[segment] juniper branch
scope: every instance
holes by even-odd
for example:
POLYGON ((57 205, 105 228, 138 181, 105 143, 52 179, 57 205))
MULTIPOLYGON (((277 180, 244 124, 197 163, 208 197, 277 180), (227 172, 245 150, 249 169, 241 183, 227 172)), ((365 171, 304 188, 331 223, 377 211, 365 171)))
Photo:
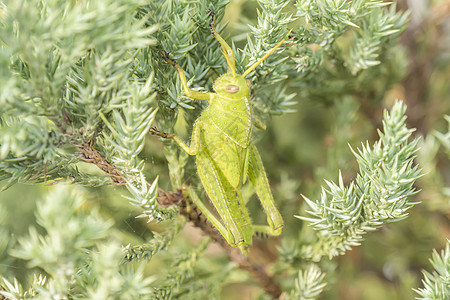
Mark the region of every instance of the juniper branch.
POLYGON ((159 287, 154 290, 154 296, 158 299, 172 299, 173 292, 177 290, 183 281, 193 276, 193 267, 198 259, 201 253, 205 251, 207 246, 209 242, 209 238, 204 238, 198 247, 174 263, 172 269, 167 277, 166 281, 159 287))
POLYGON ((287 299, 294 299, 309 300, 316 299, 323 289, 327 284, 326 282, 323 282, 325 276, 316 265, 310 265, 307 269, 299 271, 298 277, 295 282, 295 289, 288 295, 287 299))
POLYGON ((406 128, 404 115, 406 107, 402 102, 397 101, 389 114, 386 110, 383 121, 384 133, 379 132, 380 140, 374 144, 373 148, 363 144, 361 149, 357 152, 353 151, 359 164, 360 172, 355 180, 348 187, 344 186, 342 175, 339 176, 339 184, 327 181, 328 188, 322 188, 322 194, 320 200, 312 201, 305 197, 305 200, 310 208, 307 212, 313 217, 296 216, 309 223, 318 232, 318 241, 315 245, 304 246, 304 256, 318 261, 322 255, 328 255, 330 258, 342 254, 353 246, 359 245, 365 233, 375 230, 384 224, 399 221, 407 217, 407 212, 415 203, 407 200, 416 193, 413 185, 416 179, 420 177, 420 171, 417 166, 413 166, 413 161, 417 139, 411 142, 407 141, 413 131, 406 128))
POLYGON ((426 271, 422 271, 424 276, 422 282, 424 286, 423 288, 413 289, 420 297, 416 297, 416 299, 445 299, 449 297, 450 293, 450 242, 448 239, 445 248, 439 253, 435 248, 433 251, 432 257, 430 260, 431 264, 434 268, 434 272, 430 273, 426 271))
POLYGON ((180 220, 174 222, 169 229, 165 233, 161 234, 155 234, 154 238, 148 243, 146 243, 136 246, 131 246, 130 244, 123 248, 124 254, 125 252, 124 262, 147 260, 148 261, 159 252, 167 249, 176 236, 181 230, 185 224, 180 220))

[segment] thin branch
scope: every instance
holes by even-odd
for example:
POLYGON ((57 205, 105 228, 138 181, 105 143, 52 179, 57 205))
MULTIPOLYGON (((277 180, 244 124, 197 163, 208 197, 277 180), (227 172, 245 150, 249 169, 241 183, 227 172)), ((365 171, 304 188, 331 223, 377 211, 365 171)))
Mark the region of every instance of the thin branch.
POLYGON ((116 167, 114 166, 104 157, 92 146, 92 140, 88 143, 84 143, 81 145, 75 145, 81 152, 81 156, 83 161, 94 164, 100 168, 105 174, 109 176, 115 185, 125 185, 126 181, 124 177, 118 172, 116 167))
MULTIPOLYGON (((71 144, 80 150, 80 154, 81 158, 84 162, 94 164, 98 167, 108 176, 109 176, 115 185, 126 185, 126 179, 120 173, 115 166, 110 163, 100 152, 93 147, 94 142, 96 138, 92 138, 87 142, 78 140, 74 137, 73 133, 67 131, 65 128, 72 125, 72 121, 64 108, 61 110, 63 123, 57 119, 53 121, 59 130, 69 138, 71 144)), ((82 133, 83 129, 81 128, 77 130, 82 133)), ((43 176, 46 178, 46 174, 43 176)))

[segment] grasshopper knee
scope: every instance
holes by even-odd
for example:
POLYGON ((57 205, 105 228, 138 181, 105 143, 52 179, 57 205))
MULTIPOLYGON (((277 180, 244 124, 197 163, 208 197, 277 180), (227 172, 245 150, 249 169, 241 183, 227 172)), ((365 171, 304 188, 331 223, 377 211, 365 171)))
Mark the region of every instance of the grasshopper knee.
POLYGON ((234 247, 239 247, 243 245, 244 243, 244 239, 241 239, 236 242, 235 243, 234 247))
POLYGON ((273 234, 271 235, 277 236, 281 234, 282 232, 282 230, 284 226, 283 224, 281 225, 280 225, 277 227, 273 229, 273 234))

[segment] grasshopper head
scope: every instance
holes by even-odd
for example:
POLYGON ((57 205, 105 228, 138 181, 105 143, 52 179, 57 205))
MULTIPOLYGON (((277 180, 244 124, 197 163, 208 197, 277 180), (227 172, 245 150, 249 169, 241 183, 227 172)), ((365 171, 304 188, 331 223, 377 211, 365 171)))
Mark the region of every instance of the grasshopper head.
POLYGON ((213 86, 214 91, 221 96, 237 100, 241 99, 245 97, 249 97, 251 89, 251 84, 249 80, 247 80, 242 76, 237 74, 235 75, 227 73, 218 78, 215 82, 213 86))

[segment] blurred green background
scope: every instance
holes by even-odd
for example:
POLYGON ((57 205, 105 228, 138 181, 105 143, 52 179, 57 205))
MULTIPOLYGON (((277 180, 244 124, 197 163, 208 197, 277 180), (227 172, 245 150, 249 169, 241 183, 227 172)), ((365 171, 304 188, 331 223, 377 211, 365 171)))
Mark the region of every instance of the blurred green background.
MULTIPOLYGON (((421 136, 421 148, 418 152, 416 161, 423 169, 424 176, 416 183, 421 192, 413 200, 422 202, 413 208, 406 220, 386 226, 377 231, 367 235, 363 244, 354 248, 345 255, 333 260, 330 269, 335 268, 326 278, 328 286, 318 299, 410 299, 416 296, 412 289, 421 287, 422 269, 432 270, 429 260, 433 248, 441 249, 450 235, 450 149, 446 149, 434 135, 436 131, 446 133, 449 127, 443 115, 450 114, 450 1, 398 0, 398 10, 411 9, 411 15, 408 27, 400 38, 401 48, 398 54, 405 62, 405 68, 387 90, 380 89, 377 98, 368 103, 356 96, 334 104, 332 99, 304 98, 299 88, 291 88, 291 92, 297 93, 295 112, 266 120, 268 129, 257 142, 278 206, 285 220, 284 238, 292 242, 298 241, 303 222, 292 217, 297 214, 304 214, 301 193, 312 199, 317 199, 325 179, 336 180, 340 169, 346 182, 350 182, 357 174, 357 166, 348 145, 355 148, 367 140, 372 144, 377 138, 377 128, 381 127, 382 109, 391 106, 395 99, 403 99, 407 105, 408 126, 416 128, 415 136, 421 136)), ((150 224, 134 217, 140 213, 126 201, 121 187, 86 188, 88 196, 86 207, 99 207, 104 218, 114 220, 116 230, 113 234, 118 235, 124 244, 148 241, 154 232, 164 231, 165 224, 150 224)), ((37 226, 34 214, 35 204, 52 186, 17 184, 0 194, 1 208, 5 213, 5 224, 16 238, 26 234, 30 226, 37 226)), ((245 44, 246 25, 256 21, 257 2, 240 0, 228 4, 225 19, 227 23, 225 39, 234 41, 238 49, 245 44)), ((172 249, 152 260, 145 269, 151 274, 165 272, 172 256, 195 245, 201 238, 200 231, 187 224, 172 249)), ((161 144, 149 136, 143 153, 149 174, 160 174, 160 187, 169 189, 168 172, 161 144)), ((249 277, 243 272, 235 272, 227 281, 222 291, 223 299, 254 299, 261 292, 257 286, 240 283, 249 277)), ((200 259, 196 276, 222 271, 224 267, 232 268, 221 248, 211 243, 206 255, 208 259, 200 259)), ((13 259, 9 266, 0 266, 0 271, 7 268, 22 280, 27 280, 25 262, 13 259)), ((247 204, 256 223, 263 223, 265 217, 259 208, 259 203, 253 199, 247 204)), ((186 178, 196 175, 190 157, 190 169, 186 170, 186 178)), ((288 287, 293 284, 290 280, 279 278, 282 285, 288 287)))

